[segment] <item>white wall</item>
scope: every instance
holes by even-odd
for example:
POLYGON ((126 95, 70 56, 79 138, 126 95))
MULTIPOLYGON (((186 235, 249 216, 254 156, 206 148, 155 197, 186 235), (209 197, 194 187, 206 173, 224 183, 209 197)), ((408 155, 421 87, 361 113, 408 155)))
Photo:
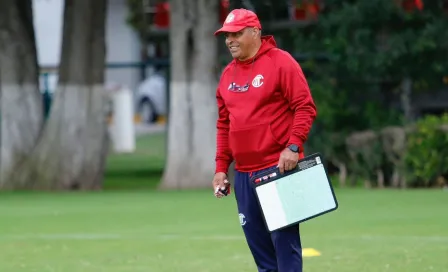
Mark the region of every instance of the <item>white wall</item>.
POLYGON ((62 23, 63 0, 33 0, 34 23, 35 33, 36 34, 38 59, 41 66, 57 66, 60 58, 62 23))
MULTIPOLYGON (((34 24, 36 35, 38 55, 38 60, 41 67, 54 67, 58 66, 60 59, 63 16, 63 8, 64 0, 33 0, 34 24)), ((127 11, 126 0, 109 0, 106 31, 107 61, 108 64, 127 63, 135 63, 140 61, 140 56, 139 39, 135 32, 127 25, 126 21, 127 11)), ((106 72, 106 85, 111 84, 123 84, 134 89, 140 80, 139 75, 139 70, 136 68, 108 68, 106 72)), ((50 88, 54 89, 57 79, 57 75, 50 76, 50 88)))
MULTIPOLYGON (((109 0, 107 23, 107 64, 118 63, 133 63, 140 62, 140 42, 138 37, 134 30, 128 26, 126 22, 127 12, 126 0, 109 0)), ((106 84, 123 84, 133 89, 134 89, 140 81, 140 73, 138 68, 108 68, 106 74, 106 84)))

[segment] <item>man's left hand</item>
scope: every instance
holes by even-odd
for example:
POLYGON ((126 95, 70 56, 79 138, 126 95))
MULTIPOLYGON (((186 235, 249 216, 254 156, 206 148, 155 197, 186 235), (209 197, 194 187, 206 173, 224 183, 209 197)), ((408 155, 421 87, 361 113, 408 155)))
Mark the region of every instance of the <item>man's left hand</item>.
POLYGON ((285 148, 280 155, 278 166, 280 172, 282 175, 285 171, 289 171, 294 169, 297 165, 299 158, 299 154, 290 150, 291 149, 285 148))

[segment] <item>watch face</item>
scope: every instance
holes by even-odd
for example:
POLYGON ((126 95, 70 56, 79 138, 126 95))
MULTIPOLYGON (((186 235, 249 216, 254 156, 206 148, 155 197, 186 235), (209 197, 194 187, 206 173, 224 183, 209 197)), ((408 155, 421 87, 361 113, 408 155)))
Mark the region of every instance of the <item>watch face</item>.
POLYGON ((298 146, 296 145, 291 145, 290 144, 289 149, 294 152, 298 152, 298 146))

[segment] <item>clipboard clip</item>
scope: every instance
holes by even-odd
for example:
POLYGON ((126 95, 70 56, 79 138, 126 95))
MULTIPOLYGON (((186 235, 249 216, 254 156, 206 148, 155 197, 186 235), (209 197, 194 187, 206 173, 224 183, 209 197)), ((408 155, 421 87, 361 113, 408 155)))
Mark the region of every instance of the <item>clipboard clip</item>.
POLYGON ((274 179, 278 179, 282 177, 287 176, 296 172, 297 171, 297 167, 292 170, 287 171, 286 170, 284 174, 281 174, 278 167, 273 167, 275 168, 269 168, 263 171, 258 173, 251 178, 252 183, 255 187, 261 183, 269 182, 269 180, 274 179))
POLYGON ((274 172, 269 174, 267 174, 261 177, 255 179, 254 182, 256 184, 257 184, 263 181, 266 181, 277 176, 277 171, 274 172))

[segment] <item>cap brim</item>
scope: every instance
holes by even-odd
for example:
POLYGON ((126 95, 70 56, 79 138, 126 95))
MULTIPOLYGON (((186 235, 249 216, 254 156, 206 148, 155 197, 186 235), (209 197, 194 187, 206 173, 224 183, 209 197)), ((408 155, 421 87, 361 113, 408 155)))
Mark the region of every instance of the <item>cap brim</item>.
POLYGON ((217 30, 214 34, 215 36, 221 34, 221 33, 230 32, 238 32, 247 27, 245 26, 223 26, 223 27, 217 30))

